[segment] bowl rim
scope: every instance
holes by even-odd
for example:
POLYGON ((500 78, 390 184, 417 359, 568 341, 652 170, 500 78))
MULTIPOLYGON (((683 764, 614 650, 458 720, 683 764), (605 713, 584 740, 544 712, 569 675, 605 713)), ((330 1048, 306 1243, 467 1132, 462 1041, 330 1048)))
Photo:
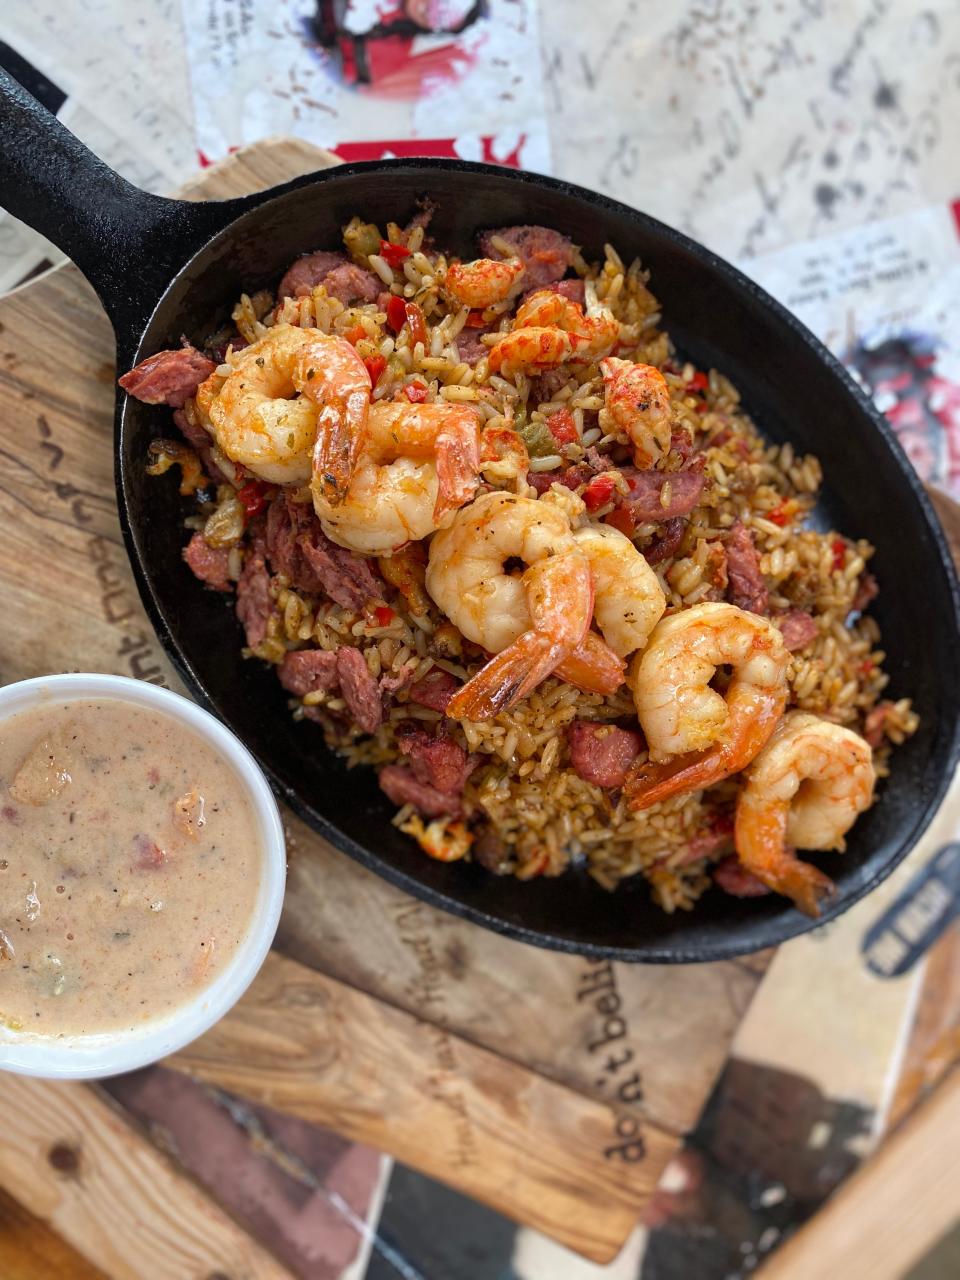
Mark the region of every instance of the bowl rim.
MULTIPOLYGON (((128 356, 138 358, 143 341, 174 287, 215 244, 225 242, 240 222, 247 222, 268 207, 306 187, 318 187, 370 173, 414 172, 428 184, 432 174, 453 173, 480 181, 490 178, 543 190, 590 205, 602 217, 614 215, 628 219, 670 245, 697 259, 701 268, 715 273, 731 288, 744 293, 782 325, 833 374, 852 402, 851 408, 867 418, 896 463, 902 485, 916 503, 938 555, 938 563, 953 608, 948 623, 960 644, 960 581, 943 529, 920 479, 887 421, 838 359, 803 322, 743 271, 693 238, 646 213, 613 198, 562 179, 491 164, 435 157, 407 157, 344 163, 303 175, 249 197, 234 219, 189 256, 160 297, 128 356)), ((421 881, 340 830, 264 763, 263 767, 278 794, 314 830, 373 873, 429 905, 515 940, 542 948, 629 963, 695 963, 729 959, 777 945, 834 920, 882 882, 914 847, 941 805, 960 760, 960 720, 951 727, 942 771, 895 852, 858 883, 845 885, 815 920, 795 910, 762 923, 747 940, 735 936, 717 943, 638 943, 629 947, 573 939, 547 930, 523 927, 421 881)), ((216 706, 170 628, 151 589, 127 501, 127 483, 123 460, 126 398, 118 388, 115 405, 115 476, 121 525, 139 594, 161 644, 195 697, 214 711, 216 706)))
POLYGON ((204 1033, 231 1009, 253 981, 270 950, 280 919, 286 881, 286 853, 283 827, 277 801, 257 760, 237 736, 214 715, 186 697, 165 687, 123 676, 98 673, 67 673, 30 678, 0 687, 0 725, 11 716, 40 707, 89 700, 111 701, 164 714, 219 751, 236 774, 251 804, 263 846, 261 882, 248 929, 225 968, 210 985, 161 1018, 130 1030, 63 1036, 36 1035, 0 1030, 0 1070, 49 1079, 97 1079, 138 1069, 178 1051, 204 1033))

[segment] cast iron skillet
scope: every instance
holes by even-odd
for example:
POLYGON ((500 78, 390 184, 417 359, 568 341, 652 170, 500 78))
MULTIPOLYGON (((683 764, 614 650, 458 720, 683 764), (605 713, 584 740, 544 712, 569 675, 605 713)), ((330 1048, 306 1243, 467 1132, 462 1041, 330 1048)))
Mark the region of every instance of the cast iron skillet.
MULTIPOLYGON (((911 695, 922 719, 919 734, 897 752, 879 804, 857 822, 846 853, 816 859, 839 886, 822 919, 837 916, 888 874, 925 829, 951 778, 957 757, 960 685, 957 582, 942 532, 912 468, 883 420, 819 341, 753 283, 692 240, 621 204, 563 182, 487 166, 428 159, 339 166, 243 199, 194 204, 145 195, 107 168, 8 78, 0 86, 0 190, 6 208, 45 234, 71 256, 96 289, 115 328, 119 368, 188 337, 199 343, 222 320, 240 291, 273 286, 298 253, 339 245, 340 228, 355 212, 380 223, 407 218, 417 196, 429 192, 440 204, 432 229, 439 243, 469 256, 476 229, 535 222, 562 229, 596 259, 606 240, 647 265, 678 349, 702 368, 721 368, 743 392, 746 405, 772 440, 788 439, 821 457, 827 481, 819 516, 847 534, 868 537, 877 549, 873 566, 883 588, 875 611, 883 631, 893 696, 911 695)), ((169 411, 117 395, 116 478, 121 520, 140 593, 159 637, 192 692, 231 726, 256 754, 280 795, 320 832, 369 869, 434 905, 531 944, 633 961, 700 962, 769 947, 811 927, 811 922, 779 896, 743 901, 712 891, 689 913, 666 914, 652 903, 644 883, 607 894, 581 871, 533 884, 492 877, 475 865, 432 862, 390 825, 391 810, 370 770, 346 771, 311 724, 296 724, 285 711, 285 695, 270 670, 240 657, 241 633, 228 602, 204 590, 182 565, 182 508, 172 475, 158 481, 143 475, 147 442, 170 431, 169 411)))

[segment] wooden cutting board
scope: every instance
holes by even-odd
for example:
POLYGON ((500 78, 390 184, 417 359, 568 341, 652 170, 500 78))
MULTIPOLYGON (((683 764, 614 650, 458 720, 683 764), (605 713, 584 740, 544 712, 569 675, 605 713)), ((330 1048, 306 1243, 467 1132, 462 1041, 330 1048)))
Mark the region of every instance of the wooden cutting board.
MULTIPOLYGON (((278 947, 251 991, 233 1013, 171 1065, 252 1098, 294 1112, 385 1150, 599 1262, 616 1255, 682 1135, 696 1119, 763 973, 762 960, 663 969, 612 965, 528 948, 431 909, 373 877, 287 814, 291 876, 278 947)), ((0 301, 0 597, 0 682, 67 670, 108 670, 179 688, 142 609, 122 545, 114 497, 111 423, 115 373, 112 331, 93 293, 73 267, 51 272, 0 301)), ((189 184, 190 197, 225 196, 259 189, 336 161, 303 142, 277 141, 257 144, 189 184)))

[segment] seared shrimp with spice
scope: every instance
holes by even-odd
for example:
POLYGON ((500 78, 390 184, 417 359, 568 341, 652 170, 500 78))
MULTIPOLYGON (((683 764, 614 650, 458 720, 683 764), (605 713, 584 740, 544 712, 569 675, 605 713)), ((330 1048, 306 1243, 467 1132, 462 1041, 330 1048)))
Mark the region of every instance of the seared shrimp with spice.
POLYGON ((475 674, 453 697, 447 707, 446 714, 453 719, 486 720, 520 701, 557 669, 561 662, 579 647, 589 627, 593 601, 593 589, 589 565, 584 555, 572 546, 533 563, 522 575, 521 584, 532 625, 475 674))
POLYGON ((299 352, 294 372, 294 384, 301 390, 303 398, 317 405, 317 435, 311 471, 322 486, 327 500, 334 505, 344 500, 364 440, 372 390, 371 378, 366 366, 352 345, 343 339, 325 335, 305 341, 299 352))
POLYGON ((472 406, 446 403, 377 402, 370 409, 356 461, 343 493, 335 503, 329 499, 322 422, 315 455, 316 461, 311 485, 314 507, 327 536, 339 545, 369 555, 387 555, 407 542, 421 540, 445 524, 452 513, 474 496, 479 483, 479 415, 472 406))
POLYGON ((859 734, 808 713, 788 712, 768 742, 746 770, 745 783, 738 796, 734 835, 735 845, 741 864, 768 887, 789 897, 807 915, 818 916, 820 899, 834 891, 833 882, 819 869, 797 858, 794 850, 843 850, 845 834, 872 802, 875 779, 871 748, 859 734))
POLYGON ((517 260, 499 261, 485 258, 466 263, 454 263, 448 268, 445 281, 446 291, 453 300, 471 309, 480 309, 488 307, 507 299, 524 273, 524 266, 517 260))
MULTIPOLYGON (((449 527, 434 536, 429 553, 425 586, 435 603, 467 639, 498 655, 533 630, 552 635, 558 648, 565 650, 547 671, 551 659, 544 658, 539 678, 529 685, 527 692, 552 672, 583 689, 611 693, 623 682, 623 663, 596 634, 588 631, 593 607, 593 582, 588 558, 579 550, 567 515, 551 503, 492 491, 460 510, 449 527), (529 569, 548 559, 556 563, 528 577, 529 569), (520 561, 527 569, 507 570, 509 561, 520 561), (569 615, 564 619, 550 611, 565 606, 569 615), (570 636, 580 632, 571 645, 570 636)), ((529 640, 515 653, 520 657, 534 648, 544 649, 544 640, 529 640)), ((490 673, 480 688, 487 688, 495 673, 490 673)))
POLYGON ((666 608, 666 600, 657 576, 629 538, 608 525, 588 524, 574 532, 575 541, 589 561, 595 589, 594 619, 607 644, 619 657, 624 658, 644 647, 666 608))
POLYGON ((299 397, 299 356, 306 343, 338 341, 317 330, 279 324, 262 338, 233 357, 233 368, 225 378, 215 372, 197 389, 197 404, 209 419, 217 445, 228 459, 245 467, 259 478, 274 484, 304 484, 310 479, 312 452, 317 433, 318 405, 311 400, 299 397))
POLYGON ((539 290, 520 304, 510 332, 500 337, 490 350, 489 361, 491 370, 509 375, 522 370, 545 370, 575 359, 589 362, 609 353, 619 339, 620 326, 608 309, 599 306, 587 315, 580 304, 550 290, 539 290))
POLYGON ((789 656, 779 631, 768 620, 723 603, 700 603, 665 618, 655 627, 646 649, 633 660, 628 675, 640 724, 648 742, 650 762, 633 768, 624 788, 632 809, 645 809, 672 796, 707 787, 745 768, 767 742, 783 715, 787 695, 786 678, 789 656), (710 687, 719 667, 728 666, 733 669, 725 695, 710 687))
POLYGON ((601 362, 605 391, 604 415, 610 426, 626 435, 633 448, 635 465, 642 470, 653 467, 668 453, 671 444, 672 418, 669 387, 662 373, 655 367, 609 356, 601 362))

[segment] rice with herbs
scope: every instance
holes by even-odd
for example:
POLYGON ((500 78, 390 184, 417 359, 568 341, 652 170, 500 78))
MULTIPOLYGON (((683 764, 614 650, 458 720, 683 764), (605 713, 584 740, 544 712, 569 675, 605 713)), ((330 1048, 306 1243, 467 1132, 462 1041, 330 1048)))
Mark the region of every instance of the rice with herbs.
MULTIPOLYGON (((869 735, 879 776, 885 774, 889 750, 917 728, 909 700, 884 700, 887 681, 878 624, 862 610, 872 591, 869 544, 808 526, 822 477, 818 459, 766 441, 741 407, 736 388, 718 370, 698 371, 678 355, 660 324, 660 307, 640 262, 626 265, 609 245, 599 266, 571 252, 572 271, 583 281, 587 307, 607 307, 619 324, 618 356, 659 367, 669 384, 676 431, 686 431, 703 462, 703 493, 655 570, 670 610, 724 598, 723 546, 732 529, 742 524, 756 548, 773 618, 802 610, 816 623, 813 641, 790 656, 789 704, 869 735)), ((615 477, 629 451, 604 408, 603 384, 597 363, 567 362, 547 376, 493 373, 486 355, 498 334, 509 331, 515 298, 477 313, 452 303, 443 288, 449 259, 429 243, 422 220, 404 232, 392 223, 382 232, 355 219, 344 231, 351 262, 377 282, 377 300, 344 302, 322 283, 295 296, 242 295, 228 327, 209 341, 222 377, 231 372, 245 344, 256 342, 278 323, 309 326, 347 338, 373 374, 375 401, 398 399, 413 387, 418 400, 476 405, 484 426, 518 431, 530 454, 529 470, 517 475, 506 461, 487 464, 482 478, 491 486, 533 498, 548 480, 589 461, 594 475, 606 462, 615 477), (393 298, 420 309, 422 332, 388 323, 393 298), (558 440, 547 423, 562 410, 572 430, 558 440)), ((636 725, 636 712, 627 686, 604 698, 550 677, 520 704, 486 722, 444 722, 445 732, 480 761, 465 785, 467 832, 457 849, 468 858, 493 846, 497 871, 527 878, 558 875, 578 863, 610 890, 627 876, 644 875, 664 909, 688 908, 711 882, 709 865, 725 849, 722 838, 697 857, 698 841, 731 812, 739 784, 736 776, 702 793, 685 794, 642 813, 630 811, 621 792, 585 781, 572 766, 566 731, 574 720, 636 725)), ((271 574, 265 635, 248 650, 251 659, 278 665, 292 649, 356 647, 384 693, 383 723, 371 734, 352 724, 341 692, 317 690, 289 703, 293 717, 313 720, 350 766, 385 766, 402 760, 397 731, 414 721, 432 732, 444 719, 442 712, 410 699, 410 687, 436 668, 463 682, 481 668, 485 659, 432 604, 415 613, 404 594, 385 583, 381 598, 358 610, 295 589, 282 572, 271 574)), ((216 494, 189 523, 210 546, 228 549, 227 577, 239 579, 247 551, 244 474, 215 452, 221 482, 216 494)), ((659 545, 665 524, 657 520, 631 529, 640 552, 659 545)), ((669 509, 671 476, 685 467, 684 451, 672 449, 660 466, 667 473, 660 500, 669 509)), ((210 427, 201 405, 191 397, 183 407, 187 433, 210 427)), ((413 806, 405 805, 393 819, 401 828, 424 835, 413 806)), ((617 485, 588 518, 601 522, 618 508, 617 485)), ((506 257, 516 248, 493 237, 487 251, 506 257)), ((295 496, 308 506, 308 488, 295 496)))

